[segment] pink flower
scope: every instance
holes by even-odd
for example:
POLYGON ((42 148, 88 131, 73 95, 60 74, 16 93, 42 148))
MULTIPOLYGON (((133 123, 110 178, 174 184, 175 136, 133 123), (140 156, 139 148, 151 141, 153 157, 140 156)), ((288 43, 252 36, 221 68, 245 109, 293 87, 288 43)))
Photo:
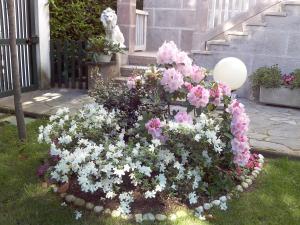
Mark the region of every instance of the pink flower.
POLYGON ((173 41, 169 41, 171 42, 164 42, 164 43, 159 49, 157 55, 157 63, 160 64, 172 64, 176 59, 177 55, 179 51, 176 45, 173 41))
POLYGON ((232 118, 231 127, 231 131, 233 135, 237 137, 245 135, 249 128, 249 123, 250 121, 248 117, 245 113, 243 113, 238 116, 236 116, 232 118))
POLYGON ((161 85, 163 85, 166 92, 172 93, 181 88, 184 83, 182 74, 177 71, 173 68, 172 69, 168 69, 164 72, 162 80, 160 81, 161 85))
POLYGON ((193 88, 193 85, 191 83, 187 82, 184 83, 185 88, 189 91, 193 88))
POLYGON ((234 158, 234 163, 240 166, 244 166, 242 167, 246 166, 249 161, 249 159, 251 154, 249 150, 247 150, 245 151, 235 155, 234 158))
POLYGON ((183 76, 187 77, 191 75, 192 74, 193 66, 191 65, 177 64, 176 67, 177 71, 179 71, 182 75, 183 73, 183 76))
POLYGON ((178 123, 180 123, 193 124, 193 120, 191 116, 186 112, 178 112, 175 117, 175 121, 178 123))
POLYGON ((162 136, 162 124, 159 118, 154 118, 148 121, 145 126, 148 131, 148 134, 152 135, 153 138, 160 139, 162 136))
POLYGON ((127 86, 129 90, 137 88, 136 87, 136 82, 135 77, 129 77, 127 81, 127 86))
POLYGON ((142 80, 141 76, 131 76, 127 81, 127 86, 131 91, 131 89, 135 89, 138 82, 141 82, 142 84, 142 80))
POLYGON ((188 55, 186 52, 182 51, 178 52, 175 58, 175 62, 178 66, 178 64, 182 64, 186 66, 191 66, 192 64, 192 60, 188 55))
POLYGON ((250 152, 250 148, 246 134, 248 130, 249 126, 249 121, 250 121, 247 115, 246 116, 244 105, 240 103, 235 99, 232 102, 229 106, 227 110, 232 116, 231 127, 231 132, 234 136, 234 139, 231 141, 232 149, 234 156, 234 163, 235 163, 240 166, 246 166, 248 163, 251 154, 250 152))
POLYGON ((223 95, 228 96, 230 97, 231 95, 231 88, 227 85, 223 83, 219 83, 219 86, 222 91, 223 95))
POLYGON ((199 85, 198 85, 194 87, 193 87, 190 91, 187 96, 189 103, 197 108, 201 107, 205 107, 208 104, 209 100, 209 91, 203 87, 199 85))
POLYGON ((192 70, 190 76, 193 82, 198 83, 204 79, 205 78, 206 70, 205 68, 199 67, 195 65, 193 67, 192 65, 192 70))
POLYGON ((219 86, 220 85, 216 85, 210 89, 210 95, 211 103, 217 106, 220 105, 221 101, 223 97, 222 91, 219 86))

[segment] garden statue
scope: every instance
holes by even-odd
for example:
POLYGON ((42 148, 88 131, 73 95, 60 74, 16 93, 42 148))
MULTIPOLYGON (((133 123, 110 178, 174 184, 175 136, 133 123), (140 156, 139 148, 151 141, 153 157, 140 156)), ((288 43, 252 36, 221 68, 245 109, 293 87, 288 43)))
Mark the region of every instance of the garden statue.
POLYGON ((117 16, 115 12, 115 11, 110 8, 108 8, 102 12, 101 17, 100 19, 105 29, 107 39, 112 41, 117 44, 120 44, 121 49, 122 48, 126 48, 126 46, 124 44, 125 39, 118 25, 117 24, 117 16))

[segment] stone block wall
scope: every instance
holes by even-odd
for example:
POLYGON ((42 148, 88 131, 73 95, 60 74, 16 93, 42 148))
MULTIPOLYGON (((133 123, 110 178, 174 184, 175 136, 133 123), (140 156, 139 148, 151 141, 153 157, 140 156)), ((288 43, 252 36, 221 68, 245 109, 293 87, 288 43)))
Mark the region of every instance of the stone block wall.
MULTIPOLYGON (((286 17, 272 16, 265 16, 266 27, 253 27, 249 26, 245 30, 249 35, 245 37, 236 37, 230 40, 230 46, 214 46, 210 48, 212 55, 194 54, 193 58, 197 64, 210 69, 213 69, 217 62, 223 58, 228 57, 236 57, 242 60, 246 64, 249 77, 257 68, 264 66, 271 66, 277 63, 281 69, 283 74, 292 72, 296 69, 300 68, 300 45, 299 41, 300 35, 300 6, 290 6, 286 9, 288 14, 286 17), (292 12, 297 9, 298 14, 292 12)), ((241 97, 252 98, 251 82, 248 78, 246 84, 238 90, 238 95, 241 97)))
POLYGON ((144 10, 149 12, 148 21, 147 46, 147 51, 156 51, 159 47, 165 41, 169 41, 173 40, 182 50, 190 51, 192 47, 192 38, 195 27, 197 23, 196 18, 196 12, 197 0, 144 0, 144 10))

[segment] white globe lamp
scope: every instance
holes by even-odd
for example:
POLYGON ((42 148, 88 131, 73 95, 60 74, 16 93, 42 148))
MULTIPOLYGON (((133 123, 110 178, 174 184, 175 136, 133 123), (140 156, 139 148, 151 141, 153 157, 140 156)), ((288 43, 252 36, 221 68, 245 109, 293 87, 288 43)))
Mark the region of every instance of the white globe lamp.
POLYGON ((221 60, 217 63, 213 71, 213 76, 215 81, 217 82, 221 82, 229 86, 232 90, 236 90, 242 86, 245 82, 247 78, 247 69, 245 65, 240 59, 233 57, 229 57, 221 60))

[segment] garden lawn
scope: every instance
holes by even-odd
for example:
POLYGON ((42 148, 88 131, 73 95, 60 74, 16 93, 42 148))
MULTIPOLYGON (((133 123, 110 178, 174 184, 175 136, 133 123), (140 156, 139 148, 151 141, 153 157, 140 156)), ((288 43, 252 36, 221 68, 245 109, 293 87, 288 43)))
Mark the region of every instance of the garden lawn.
MULTIPOLYGON (((17 137, 16 127, 11 125, 5 124, 0 124, 0 225, 75 225, 79 224, 92 225, 97 224, 110 225, 115 224, 128 225, 132 223, 121 220, 113 219, 107 216, 98 217, 85 211, 82 220, 76 221, 74 215, 74 209, 61 206, 60 198, 49 189, 42 188, 38 178, 36 176, 36 169, 45 156, 47 155, 48 147, 37 143, 37 132, 40 125, 46 122, 42 120, 38 120, 28 125, 28 141, 24 144, 18 142, 17 137)), ((266 161, 265 167, 251 191, 241 194, 241 198, 229 202, 229 209, 225 212, 217 210, 213 211, 213 218, 209 221, 202 222, 190 216, 174 222, 166 222, 160 224, 197 225, 241 225, 245 224, 250 225, 269 224, 296 225, 300 224, 300 162, 286 159, 271 159, 266 161)))

